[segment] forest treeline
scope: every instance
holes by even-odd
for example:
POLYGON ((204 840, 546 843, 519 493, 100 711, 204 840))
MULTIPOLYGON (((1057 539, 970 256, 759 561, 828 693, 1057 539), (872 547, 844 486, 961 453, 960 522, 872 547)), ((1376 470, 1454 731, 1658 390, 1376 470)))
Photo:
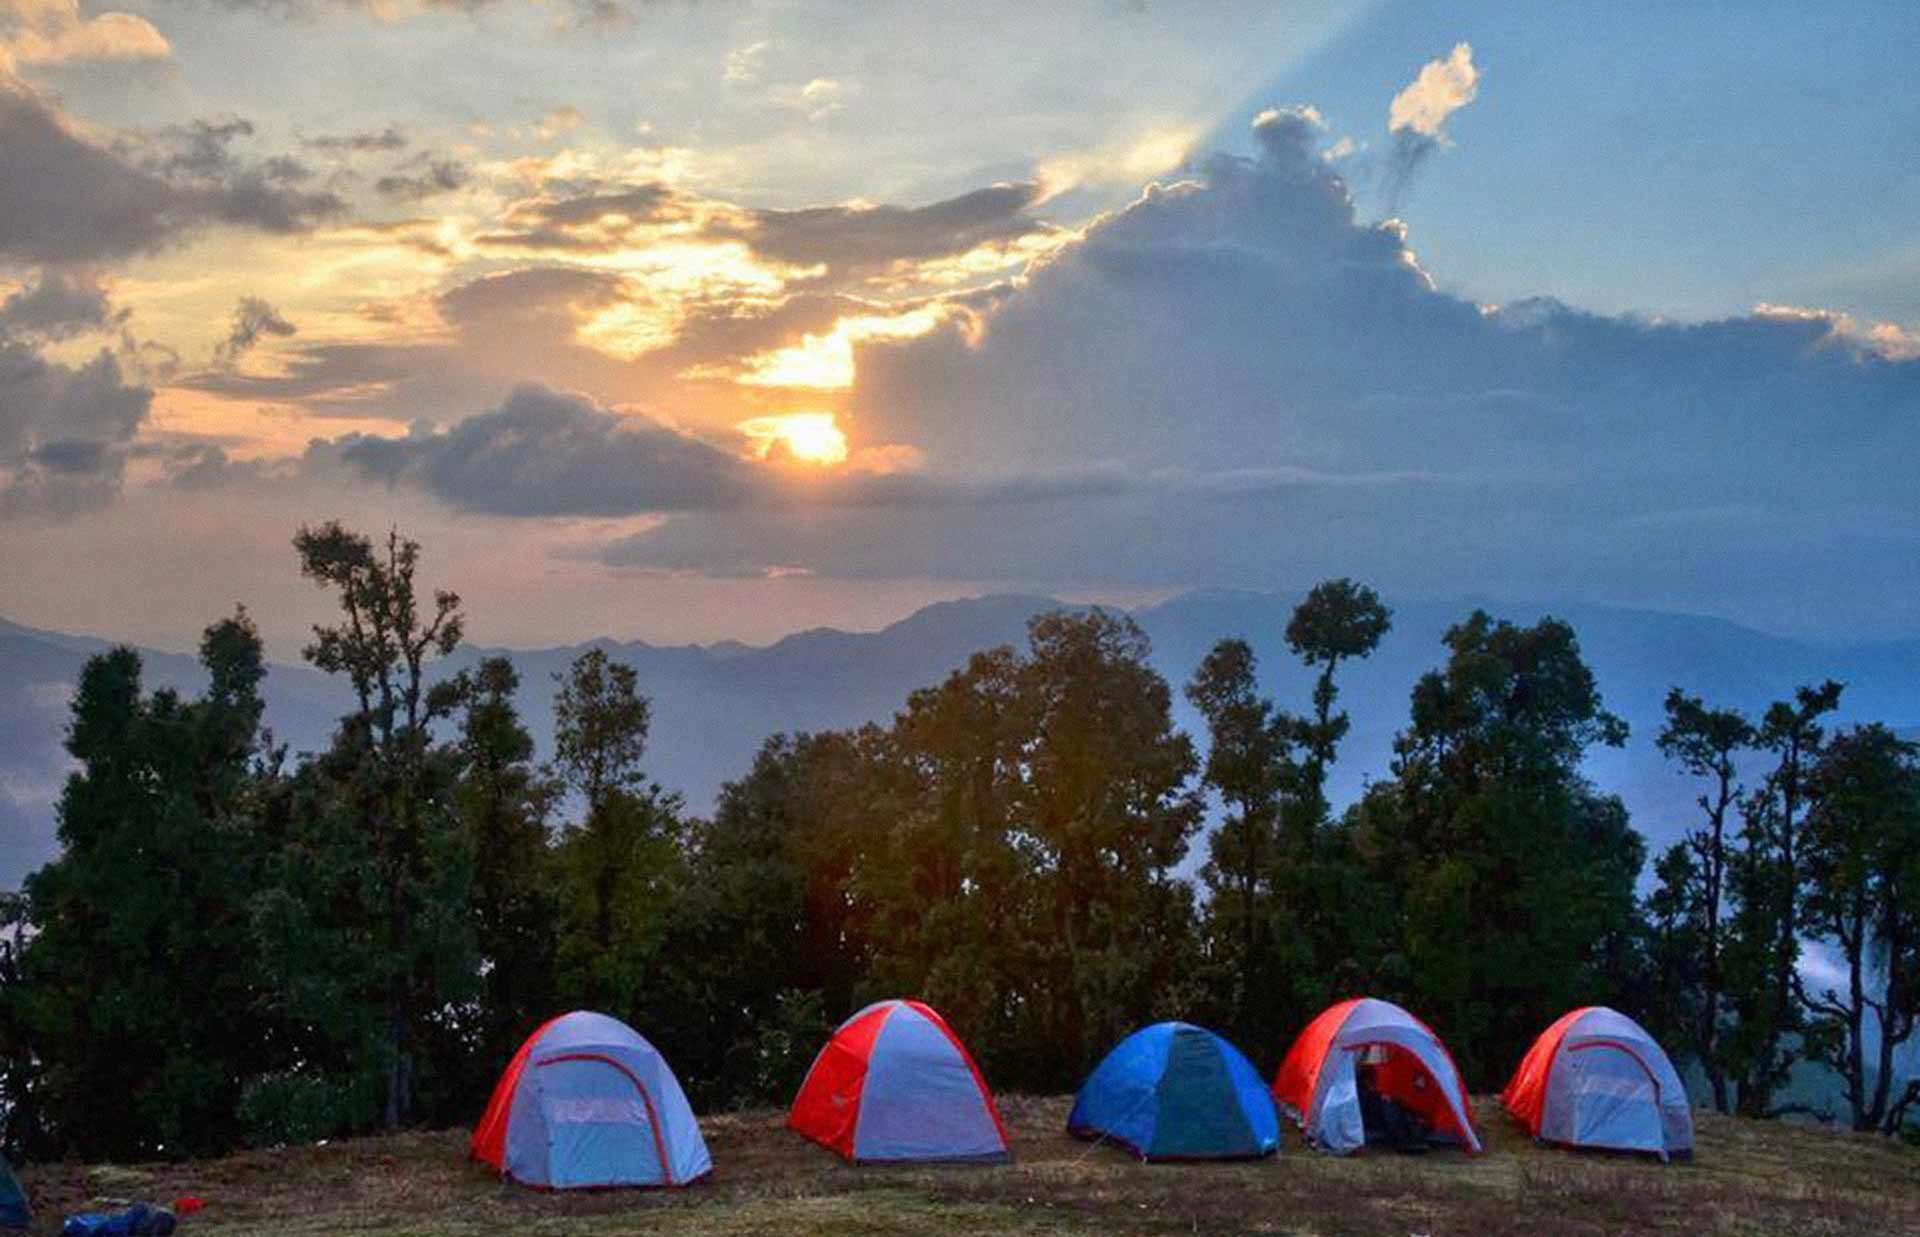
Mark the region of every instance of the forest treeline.
POLYGON ((555 750, 541 763, 514 704, 524 685, 506 657, 447 678, 433 671, 463 636, 459 597, 418 585, 419 546, 324 524, 295 537, 299 568, 338 604, 304 656, 352 686, 354 705, 322 752, 292 756, 264 725, 262 644, 244 609, 205 630, 201 695, 144 688, 139 655, 124 647, 90 659, 74 694, 67 744, 76 766, 57 805, 61 854, 6 900, 0 956, 0 1080, 8 1148, 30 1156, 164 1157, 475 1116, 511 1051, 547 1016, 581 1006, 616 1014, 660 1046, 701 1108, 787 1100, 831 1026, 869 998, 915 994, 945 1012, 998 1089, 1064 1092, 1119 1038, 1146 1021, 1177 1016, 1219 1028, 1270 1069, 1303 1024, 1328 1002, 1361 992, 1400 1001, 1442 1032, 1474 1089, 1497 1088, 1538 1031, 1573 1005, 1608 1003, 1637 1018, 1703 1075, 1716 1107, 1758 1117, 1782 1111, 1796 1060, 1836 1069, 1856 1128, 1896 1132, 1916 1109, 1920 1083, 1897 1079, 1893 1056, 1920 1019, 1920 752, 1880 724, 1834 729, 1839 684, 1812 684, 1753 718, 1673 690, 1658 745, 1700 788, 1698 815, 1638 896, 1646 846, 1620 801, 1582 777, 1587 751, 1626 740, 1565 622, 1518 626, 1476 611, 1451 628, 1412 695, 1390 766, 1341 812, 1325 792, 1346 731, 1340 671, 1378 646, 1392 614, 1369 587, 1338 579, 1312 589, 1285 631, 1288 647, 1315 675, 1309 700, 1267 699, 1248 643, 1222 638, 1178 690, 1151 667, 1147 639, 1127 616, 1096 609, 1036 616, 1025 648, 990 648, 910 698, 888 724, 770 738, 703 819, 645 776, 650 704, 632 668, 590 649, 554 684, 555 750), (1808 987, 1798 962, 1808 940, 1840 960, 1840 982, 1808 987), (1205 718, 1198 742, 1174 725, 1175 689, 1205 718))

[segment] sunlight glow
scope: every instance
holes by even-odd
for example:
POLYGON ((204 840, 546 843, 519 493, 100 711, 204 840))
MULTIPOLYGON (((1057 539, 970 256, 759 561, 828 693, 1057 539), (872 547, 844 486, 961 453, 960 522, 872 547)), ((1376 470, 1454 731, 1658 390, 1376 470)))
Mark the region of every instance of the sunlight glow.
POLYGON ((750 439, 757 457, 766 459, 778 448, 795 460, 822 466, 842 463, 848 458, 848 443, 832 412, 805 412, 757 417, 739 423, 737 428, 750 439))
POLYGON ((941 307, 929 305, 891 316, 867 315, 840 318, 829 332, 805 334, 800 343, 748 358, 737 381, 745 385, 835 390, 850 388, 855 379, 854 344, 872 339, 908 339, 923 335, 937 327, 948 315, 941 307))
POLYGON ((1042 161, 1034 171, 1040 187, 1039 201, 1043 203, 1084 185, 1135 185, 1178 168, 1205 132, 1204 126, 1182 122, 1168 122, 1149 129, 1130 140, 1109 143, 1097 149, 1061 155, 1042 161))

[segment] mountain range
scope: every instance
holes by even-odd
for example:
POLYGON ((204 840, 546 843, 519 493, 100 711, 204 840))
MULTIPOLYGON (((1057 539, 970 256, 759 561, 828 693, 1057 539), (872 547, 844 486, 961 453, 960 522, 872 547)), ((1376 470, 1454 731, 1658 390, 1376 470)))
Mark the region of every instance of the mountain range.
MULTIPOLYGON (((1464 598, 1396 603, 1393 629, 1373 658, 1341 667, 1342 703, 1354 720, 1330 789, 1340 802, 1387 773, 1393 736, 1406 717, 1409 691, 1420 674, 1443 661, 1443 632, 1478 606, 1519 622, 1552 613, 1573 623, 1609 708, 1629 722, 1633 733, 1625 750, 1595 753, 1587 771, 1602 788, 1621 794, 1654 848, 1678 837, 1691 820, 1694 787, 1662 760, 1654 744, 1668 687, 1676 684, 1713 702, 1756 711, 1801 684, 1831 677, 1847 683, 1841 722, 1880 720, 1905 730, 1920 724, 1920 641, 1826 646, 1767 634, 1716 618, 1592 605, 1499 605, 1464 598)), ((997 595, 931 605, 877 632, 810 629, 758 648, 731 642, 667 647, 603 639, 580 645, 511 650, 464 646, 440 666, 448 674, 496 652, 509 654, 522 673, 521 709, 543 755, 551 751, 552 680, 585 648, 597 646, 634 665, 654 708, 648 772, 703 814, 724 782, 745 772, 762 738, 775 732, 843 727, 890 717, 914 688, 935 683, 979 649, 1022 640, 1030 616, 1063 603, 1040 596, 997 595)), ((54 853, 54 805, 68 764, 62 746, 69 694, 86 657, 111 646, 105 639, 38 630, 0 621, 0 888, 11 888, 54 853)), ((1296 596, 1198 590, 1132 612, 1153 643, 1155 665, 1178 688, 1217 638, 1242 635, 1258 652, 1265 686, 1289 709, 1307 707, 1310 677, 1285 649, 1284 630, 1296 596)), ((275 663, 266 681, 267 725, 296 751, 320 748, 349 701, 345 686, 303 665, 275 663)), ((204 679, 191 655, 143 649, 148 686, 197 690, 204 679)), ((1178 721, 1204 742, 1194 715, 1176 690, 1178 721)))

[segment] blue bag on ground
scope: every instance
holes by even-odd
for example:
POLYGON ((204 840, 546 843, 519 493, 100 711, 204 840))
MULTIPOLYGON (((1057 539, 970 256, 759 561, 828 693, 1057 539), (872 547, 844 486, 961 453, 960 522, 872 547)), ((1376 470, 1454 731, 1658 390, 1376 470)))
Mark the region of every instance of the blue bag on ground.
POLYGON ((175 1232, 176 1220, 170 1211, 143 1203, 136 1203, 123 1211, 112 1213, 86 1213, 67 1217, 61 1231, 63 1237, 168 1237, 175 1232))

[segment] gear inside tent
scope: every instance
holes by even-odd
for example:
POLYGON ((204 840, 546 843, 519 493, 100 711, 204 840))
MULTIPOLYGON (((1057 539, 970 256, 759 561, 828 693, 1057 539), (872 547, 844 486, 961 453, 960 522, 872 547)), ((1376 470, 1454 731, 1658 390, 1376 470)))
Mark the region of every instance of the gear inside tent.
POLYGON ((617 1018, 578 1010, 549 1021, 529 1036, 501 1077, 469 1145, 472 1157, 512 1180, 531 1187, 553 1189, 687 1185, 711 1172, 711 1159, 688 1101, 666 1061, 644 1038, 617 1018))
POLYGON ((1661 1157, 1692 1154, 1693 1136, 1690 1103, 1681 1078, 1660 1046, 1635 1020, 1606 1007, 1587 1007, 1565 1014, 1537 1038, 1502 1094, 1503 1105, 1538 1141, 1573 1147, 1645 1152, 1661 1157))
POLYGON ((1008 1158, 1008 1142, 994 1099, 971 1056, 940 1014, 917 1000, 886 1000, 866 1007, 843 1022, 817 1056, 793 1103, 788 1127, 854 1162, 958 1161, 1001 1162, 1008 1158))
POLYGON ((1293 1042, 1275 1078, 1271 1093, 1278 1105, 1298 1122, 1309 1142, 1332 1154, 1349 1154, 1371 1143, 1415 1151, 1433 1143, 1458 1145, 1477 1155, 1482 1146, 1472 1126, 1467 1092, 1450 1053, 1432 1029, 1396 1004, 1370 997, 1342 1002, 1323 1011, 1293 1042))
POLYGON ((1182 1022, 1163 1022, 1138 1030, 1117 1044, 1085 1080, 1068 1120, 1068 1131, 1077 1137, 1116 1142, 1143 1160, 1176 1160, 1255 1158, 1276 1152, 1279 1141, 1278 1117, 1259 1075, 1239 1050, 1212 1031, 1182 1022))

